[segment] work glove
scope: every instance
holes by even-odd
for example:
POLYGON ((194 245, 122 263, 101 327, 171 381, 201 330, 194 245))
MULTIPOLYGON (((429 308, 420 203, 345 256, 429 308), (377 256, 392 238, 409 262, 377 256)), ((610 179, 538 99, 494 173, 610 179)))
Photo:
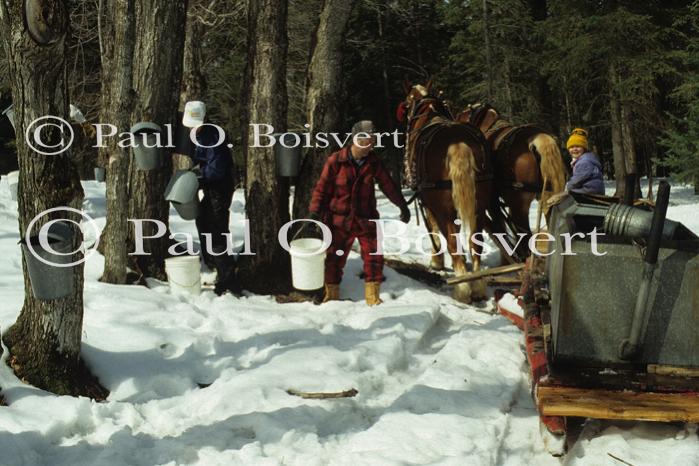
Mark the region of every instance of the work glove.
POLYGON ((406 205, 401 208, 400 219, 403 223, 407 223, 406 224, 410 222, 411 215, 409 207, 406 205))

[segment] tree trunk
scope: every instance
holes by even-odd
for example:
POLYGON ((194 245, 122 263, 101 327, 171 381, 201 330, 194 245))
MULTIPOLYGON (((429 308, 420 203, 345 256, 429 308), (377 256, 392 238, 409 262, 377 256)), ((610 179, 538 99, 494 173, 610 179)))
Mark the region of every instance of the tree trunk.
MULTIPOLYGON (((101 33, 103 39, 102 72, 102 99, 101 122, 108 122, 118 127, 119 133, 129 131, 131 123, 133 58, 135 41, 134 26, 135 0, 106 0, 101 22, 104 26, 101 33)), ((109 283, 120 284, 126 283, 128 259, 128 182, 129 150, 117 146, 118 138, 109 138, 106 142, 107 147, 100 149, 100 157, 107 169, 106 192, 107 207, 106 224, 100 244, 105 260, 104 272, 101 281, 109 283)))
POLYGON ((623 197, 625 188, 625 177, 627 174, 626 168, 625 153, 622 134, 621 113, 620 105, 617 87, 618 87, 618 77, 615 64, 611 63, 609 71, 610 99, 610 116, 613 156, 616 186, 615 197, 623 197))
POLYGON ((487 94, 488 101, 492 102, 494 97, 494 82, 493 84, 494 76, 492 62, 492 53, 490 41, 489 26, 488 7, 487 0, 483 0, 482 3, 483 23, 484 33, 484 49, 486 61, 486 72, 487 94))
MULTIPOLYGON (((84 373, 80 358, 83 312, 83 264, 66 268, 65 273, 70 275, 74 291, 65 297, 42 302, 34 297, 24 256, 23 265, 25 297, 22 310, 16 322, 3 337, 12 355, 11 363, 19 377, 38 387, 60 394, 87 395, 92 392, 81 384, 84 373)), ((33 36, 44 44, 42 46, 29 35, 23 20, 23 0, 5 0, 0 2, 0 17, 2 41, 9 65, 17 134, 24 134, 29 125, 37 118, 50 115, 68 120, 68 96, 66 79, 65 42, 69 24, 65 2, 56 0, 39 2, 45 19, 43 33, 33 36)), ((42 215, 47 209, 65 207, 81 209, 83 194, 75 164, 68 151, 58 155, 41 155, 30 148, 24 137, 16 137, 20 173, 18 198, 20 236, 24 238, 30 222, 36 217, 41 217, 31 233, 36 234, 41 226, 50 220, 61 219, 80 221, 80 217, 63 211, 42 215)), ((55 144, 63 139, 63 133, 54 127, 42 133, 47 144, 55 144)), ((82 241, 82 233, 77 228, 72 250, 77 251, 82 241)), ((82 258, 82 254, 76 253, 77 258, 82 258)))
MULTIPOLYGON (((189 0, 188 7, 183 55, 182 79, 180 96, 179 101, 179 108, 184 109, 186 102, 196 100, 203 101, 206 85, 204 76, 201 70, 201 47, 204 29, 203 25, 194 13, 195 8, 202 4, 202 0, 189 0)), ((172 158, 173 168, 176 170, 186 170, 191 168, 193 164, 191 158, 185 155, 175 153, 172 158)))
POLYGON ((571 133, 573 129, 572 122, 572 117, 571 102, 570 93, 567 82, 568 82, 566 77, 564 74, 563 79, 563 91, 565 104, 566 120, 566 129, 565 133, 566 135, 571 133))
POLYGON ((250 227, 250 244, 255 256, 248 256, 247 272, 240 275, 244 286, 254 291, 267 292, 289 283, 289 257, 278 241, 277 235, 282 226, 289 221, 288 194, 288 184, 276 176, 276 167, 273 148, 253 147, 254 136, 248 124, 268 124, 274 127, 275 132, 286 132, 287 103, 286 66, 288 44, 287 29, 287 0, 250 0, 248 7, 248 52, 244 98, 247 103, 247 122, 243 126, 244 151, 246 163, 246 211, 250 227))
POLYGON ((509 61, 507 58, 504 58, 503 83, 505 90, 506 107, 507 115, 508 119, 512 120, 514 116, 514 101, 512 92, 511 77, 511 73, 509 61))
MULTIPOLYGON (((320 19, 315 35, 314 44, 308 70, 307 91, 307 120, 310 125, 310 132, 314 134, 320 132, 341 132, 342 84, 342 50, 346 30, 354 0, 325 0, 322 7, 320 19)), ((328 154, 337 149, 330 147, 326 149, 309 149, 303 163, 300 176, 295 187, 294 218, 303 218, 307 216, 313 188, 319 177, 328 154)))
POLYGON ((205 78, 201 70, 201 64, 202 58, 201 54, 204 26, 193 13, 194 8, 202 3, 201 0, 190 0, 188 4, 188 12, 186 22, 186 28, 183 55, 182 82, 180 97, 180 105, 183 109, 186 102, 192 100, 203 100, 203 95, 206 88, 205 78))
MULTIPOLYGON (((171 124, 174 132, 182 72, 184 35, 186 16, 186 0, 143 0, 136 3, 136 35, 133 72, 134 103, 131 114, 131 124, 143 121, 156 123, 166 130, 165 124, 171 124)), ((171 149, 162 148, 163 163, 160 168, 148 171, 138 170, 132 156, 129 171, 129 219, 157 220, 168 226, 169 206, 164 197, 164 190, 172 172, 171 149)), ((143 249, 147 255, 132 256, 135 260, 134 266, 141 275, 165 279, 164 262, 170 242, 167 233, 157 238, 143 240, 143 249)), ((155 223, 146 220, 143 224, 144 237, 153 236, 158 231, 155 223)), ((135 243, 134 228, 129 227, 129 246, 135 243)), ((163 136, 162 145, 166 144, 167 138, 163 136)))
MULTIPOLYGON (((384 99, 384 123, 382 126, 385 128, 389 128, 393 126, 394 115, 391 106, 391 93, 388 73, 388 69, 386 53, 386 43, 384 37, 384 12, 386 8, 385 4, 381 2, 376 10, 376 15, 378 31, 378 35, 380 43, 381 71, 384 99)), ((347 18, 349 20, 349 14, 351 11, 351 4, 348 9, 347 18)), ((344 30, 343 33, 341 39, 344 39, 344 30)))
POLYGON ((620 105, 620 112, 622 139, 624 151, 624 160, 627 175, 636 175, 635 180, 636 185, 634 188, 634 199, 637 199, 641 197, 640 185, 640 178, 638 175, 638 170, 637 157, 629 113, 626 105, 623 101, 620 105))

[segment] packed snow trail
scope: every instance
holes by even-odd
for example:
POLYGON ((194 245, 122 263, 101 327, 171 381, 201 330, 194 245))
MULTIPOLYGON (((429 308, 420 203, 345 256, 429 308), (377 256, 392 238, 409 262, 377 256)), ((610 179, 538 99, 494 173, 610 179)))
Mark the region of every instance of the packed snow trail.
MULTIPOLYGON (((504 318, 488 314, 493 302, 468 307, 452 300, 445 291, 435 290, 388 269, 382 296, 386 303, 374 309, 364 306, 360 258, 352 253, 341 289, 344 301, 315 306, 308 303, 277 304, 271 296, 216 297, 210 290, 197 297, 172 296, 165 283, 149 280, 149 287, 108 285, 97 281, 102 269, 102 257, 94 256, 86 265, 83 357, 111 394, 106 402, 96 403, 84 398, 58 397, 21 383, 5 365, 0 363, 0 387, 10 406, 0 408, 0 465, 232 465, 365 465, 443 464, 464 465, 553 465, 561 463, 546 452, 539 434, 538 416, 529 398, 525 359, 521 349, 521 333, 504 318), (354 388, 360 392, 354 399, 308 400, 288 395, 288 389, 312 392, 337 392, 354 388)), ((610 424, 592 422, 587 425, 565 462, 576 465, 618 464, 607 451, 638 466, 663 457, 671 464, 698 464, 699 445, 694 428, 640 423, 610 424)), ((4 258, 0 275, 0 323, 4 330, 14 322, 22 306, 23 288, 17 228, 17 204, 10 201, 6 186, 0 185, 0 254, 4 258)), ((85 210, 104 226, 104 186, 87 181, 85 210)), ((234 197, 232 227, 240 243, 244 206, 240 192, 234 197)), ((172 230, 195 233, 193 222, 183 222, 172 213, 172 230)), ((399 211, 380 198, 382 217, 397 218, 399 211)), ((404 236, 413 239, 424 232, 413 222, 404 236)), ((404 257, 428 262, 413 245, 404 257)), ((494 262, 493 248, 485 260, 494 262)), ((697 208, 688 202, 678 208, 697 208)))

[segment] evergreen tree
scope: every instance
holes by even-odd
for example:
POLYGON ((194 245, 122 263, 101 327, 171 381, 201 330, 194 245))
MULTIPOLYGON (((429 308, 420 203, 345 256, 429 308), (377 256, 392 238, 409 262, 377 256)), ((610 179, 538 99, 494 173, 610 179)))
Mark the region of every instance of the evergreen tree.
POLYGON ((699 0, 695 0, 690 9, 689 22, 691 38, 683 56, 688 71, 686 79, 677 87, 672 96, 675 100, 686 103, 682 116, 672 116, 673 127, 666 131, 662 140, 662 144, 667 150, 667 157, 659 163, 668 167, 677 175, 679 180, 694 183, 695 194, 699 194, 699 0))

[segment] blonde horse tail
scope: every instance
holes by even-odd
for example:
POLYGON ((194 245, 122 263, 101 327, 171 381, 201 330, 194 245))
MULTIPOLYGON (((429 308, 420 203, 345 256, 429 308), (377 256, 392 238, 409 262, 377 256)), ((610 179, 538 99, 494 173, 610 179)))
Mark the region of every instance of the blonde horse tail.
POLYGON ((455 143, 448 146, 447 159, 447 164, 450 178, 452 182, 452 199, 457 212, 463 224, 469 226, 469 237, 475 233, 476 223, 476 166, 475 155, 469 146, 464 143, 455 143))
POLYGON ((538 133, 530 143, 529 147, 532 152, 536 151, 540 156, 540 169, 543 182, 540 204, 543 208, 545 215, 548 210, 546 202, 551 195, 561 192, 565 189, 565 183, 566 171, 563 162, 562 155, 554 138, 546 133, 538 133), (547 184, 550 190, 546 190, 547 184))

